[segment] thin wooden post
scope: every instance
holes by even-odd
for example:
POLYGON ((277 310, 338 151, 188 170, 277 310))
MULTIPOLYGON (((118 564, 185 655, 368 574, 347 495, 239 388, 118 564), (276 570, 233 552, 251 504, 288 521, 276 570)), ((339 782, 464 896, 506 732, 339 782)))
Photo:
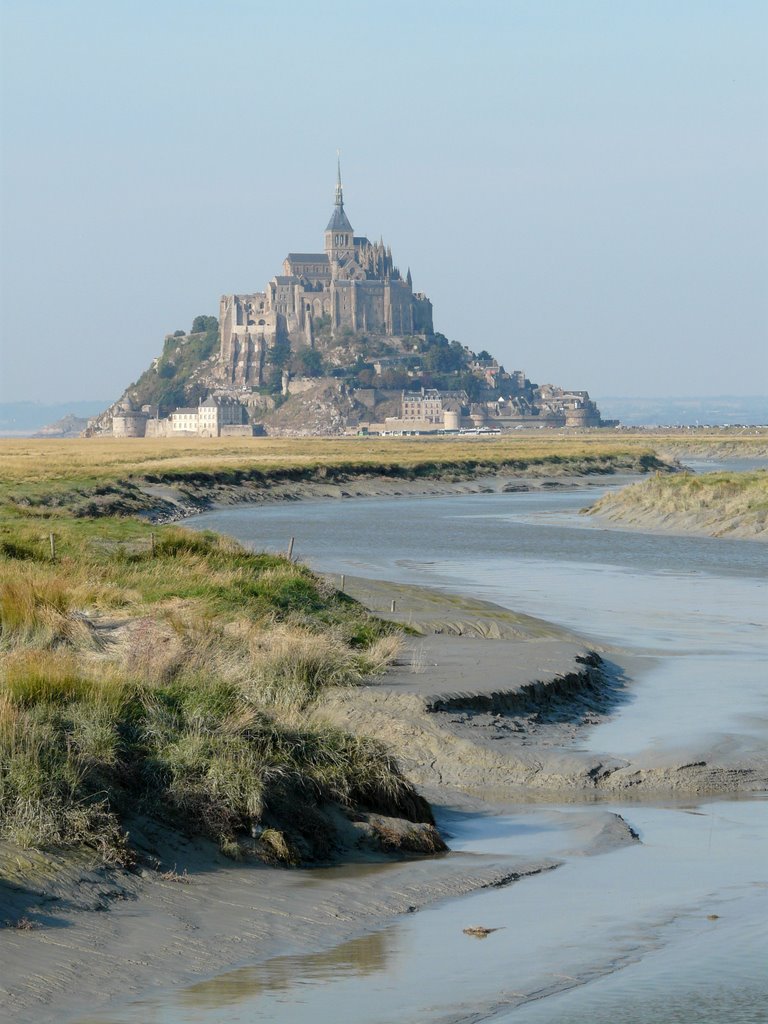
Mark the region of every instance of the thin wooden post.
POLYGON ((289 541, 287 552, 287 558, 289 561, 292 560, 292 556, 294 545, 295 538, 291 537, 289 541))
POLYGON ((345 586, 345 575, 341 574, 340 592, 344 592, 345 586))
POLYGON ((150 535, 151 557, 155 559, 156 553, 156 543, 155 534, 153 531, 150 535))
POLYGON ((392 599, 391 603, 391 607, 390 609, 391 613, 394 613, 396 608, 396 603, 395 599, 392 599))
POLYGON ((49 535, 51 556, 51 560, 54 561, 56 560, 56 545, 55 536, 52 531, 49 535))

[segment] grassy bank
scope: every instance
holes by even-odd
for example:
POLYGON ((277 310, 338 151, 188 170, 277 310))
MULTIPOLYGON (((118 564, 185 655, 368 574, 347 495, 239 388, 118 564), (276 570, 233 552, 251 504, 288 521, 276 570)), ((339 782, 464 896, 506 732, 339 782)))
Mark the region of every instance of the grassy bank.
POLYGON ((314 724, 311 711, 327 686, 352 685, 385 667, 400 644, 391 627, 367 614, 360 605, 329 589, 308 570, 277 556, 250 553, 224 538, 167 527, 158 531, 153 546, 147 527, 131 520, 71 520, 58 516, 55 562, 36 522, 3 527, 0 550, 0 835, 28 847, 90 845, 108 862, 129 863, 132 855, 124 826, 134 815, 145 815, 212 838, 236 857, 246 835, 263 859, 290 862, 332 856, 336 834, 326 809, 332 806, 426 821, 430 813, 380 744, 314 724))
POLYGON ((671 476, 655 476, 604 497, 590 509, 590 513, 623 524, 703 533, 714 536, 729 536, 768 539, 768 472, 763 470, 754 472, 734 472, 710 473, 698 476, 688 473, 671 476))

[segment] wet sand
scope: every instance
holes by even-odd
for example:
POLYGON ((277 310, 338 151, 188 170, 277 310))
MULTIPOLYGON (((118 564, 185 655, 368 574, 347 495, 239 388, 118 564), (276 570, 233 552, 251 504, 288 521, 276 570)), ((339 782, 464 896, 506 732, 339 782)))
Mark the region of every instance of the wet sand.
POLYGON ((755 745, 749 749, 716 740, 709 746, 649 749, 626 757, 579 749, 591 728, 608 720, 631 696, 630 679, 637 657, 615 646, 590 644, 559 627, 482 602, 404 585, 349 580, 349 592, 379 609, 393 595, 398 617, 424 635, 410 639, 402 662, 383 678, 352 692, 337 690, 317 714, 347 729, 378 735, 392 746, 409 774, 434 799, 435 791, 445 787, 472 792, 503 791, 511 801, 588 797, 699 795, 758 791, 768 787, 768 752, 755 745))
POLYGON ((351 475, 343 482, 308 480, 269 482, 245 482, 238 484, 175 485, 142 483, 140 491, 154 503, 154 510, 147 517, 158 523, 176 521, 198 515, 204 510, 235 505, 265 505, 323 499, 336 501, 354 498, 429 497, 489 493, 508 493, 586 487, 598 479, 614 484, 635 481, 644 474, 626 467, 614 471, 585 475, 562 469, 558 472, 549 466, 529 467, 516 473, 504 469, 496 473, 482 472, 474 476, 466 475, 453 479, 448 467, 444 477, 409 478, 407 468, 402 476, 379 476, 374 473, 351 475))

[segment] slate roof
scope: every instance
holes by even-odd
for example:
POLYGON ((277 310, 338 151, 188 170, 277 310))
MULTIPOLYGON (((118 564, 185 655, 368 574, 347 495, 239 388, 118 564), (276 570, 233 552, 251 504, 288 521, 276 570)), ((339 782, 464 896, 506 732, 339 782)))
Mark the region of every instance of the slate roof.
POLYGON ((327 263, 328 259, 326 253, 289 253, 287 258, 292 262, 301 263, 327 263))
POLYGON ((334 209, 332 216, 325 231, 340 230, 352 232, 352 227, 341 204, 337 204, 334 209))

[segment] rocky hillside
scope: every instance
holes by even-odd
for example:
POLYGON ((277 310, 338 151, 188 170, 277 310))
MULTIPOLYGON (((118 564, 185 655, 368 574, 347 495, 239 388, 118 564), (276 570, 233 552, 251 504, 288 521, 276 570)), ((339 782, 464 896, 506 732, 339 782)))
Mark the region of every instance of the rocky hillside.
POLYGON ((260 387, 234 386, 228 382, 225 363, 221 360, 219 324, 214 316, 197 316, 189 332, 177 331, 165 338, 162 352, 120 398, 89 425, 90 434, 110 433, 113 415, 131 408, 162 419, 179 407, 195 407, 210 393, 231 395, 246 407, 250 422, 263 424, 270 433, 290 435, 340 434, 363 424, 382 424, 386 417, 400 417, 401 392, 435 389, 459 411, 464 425, 488 425, 508 429, 517 422, 555 426, 565 423, 564 409, 583 405, 591 418, 585 425, 599 425, 599 413, 585 392, 570 393, 549 385, 538 387, 520 371, 507 372, 488 351, 475 351, 438 333, 425 335, 385 336, 345 330, 334 333, 326 316, 313 323, 313 341, 283 338, 269 348, 258 375, 260 387))
POLYGON ((189 333, 179 330, 165 337, 162 352, 139 377, 136 381, 130 384, 116 401, 90 422, 90 429, 97 434, 110 431, 112 418, 119 405, 127 399, 136 407, 150 406, 159 410, 161 416, 181 406, 193 405, 205 397, 210 389, 208 382, 215 376, 219 347, 218 320, 214 317, 202 315, 195 318, 189 333))

